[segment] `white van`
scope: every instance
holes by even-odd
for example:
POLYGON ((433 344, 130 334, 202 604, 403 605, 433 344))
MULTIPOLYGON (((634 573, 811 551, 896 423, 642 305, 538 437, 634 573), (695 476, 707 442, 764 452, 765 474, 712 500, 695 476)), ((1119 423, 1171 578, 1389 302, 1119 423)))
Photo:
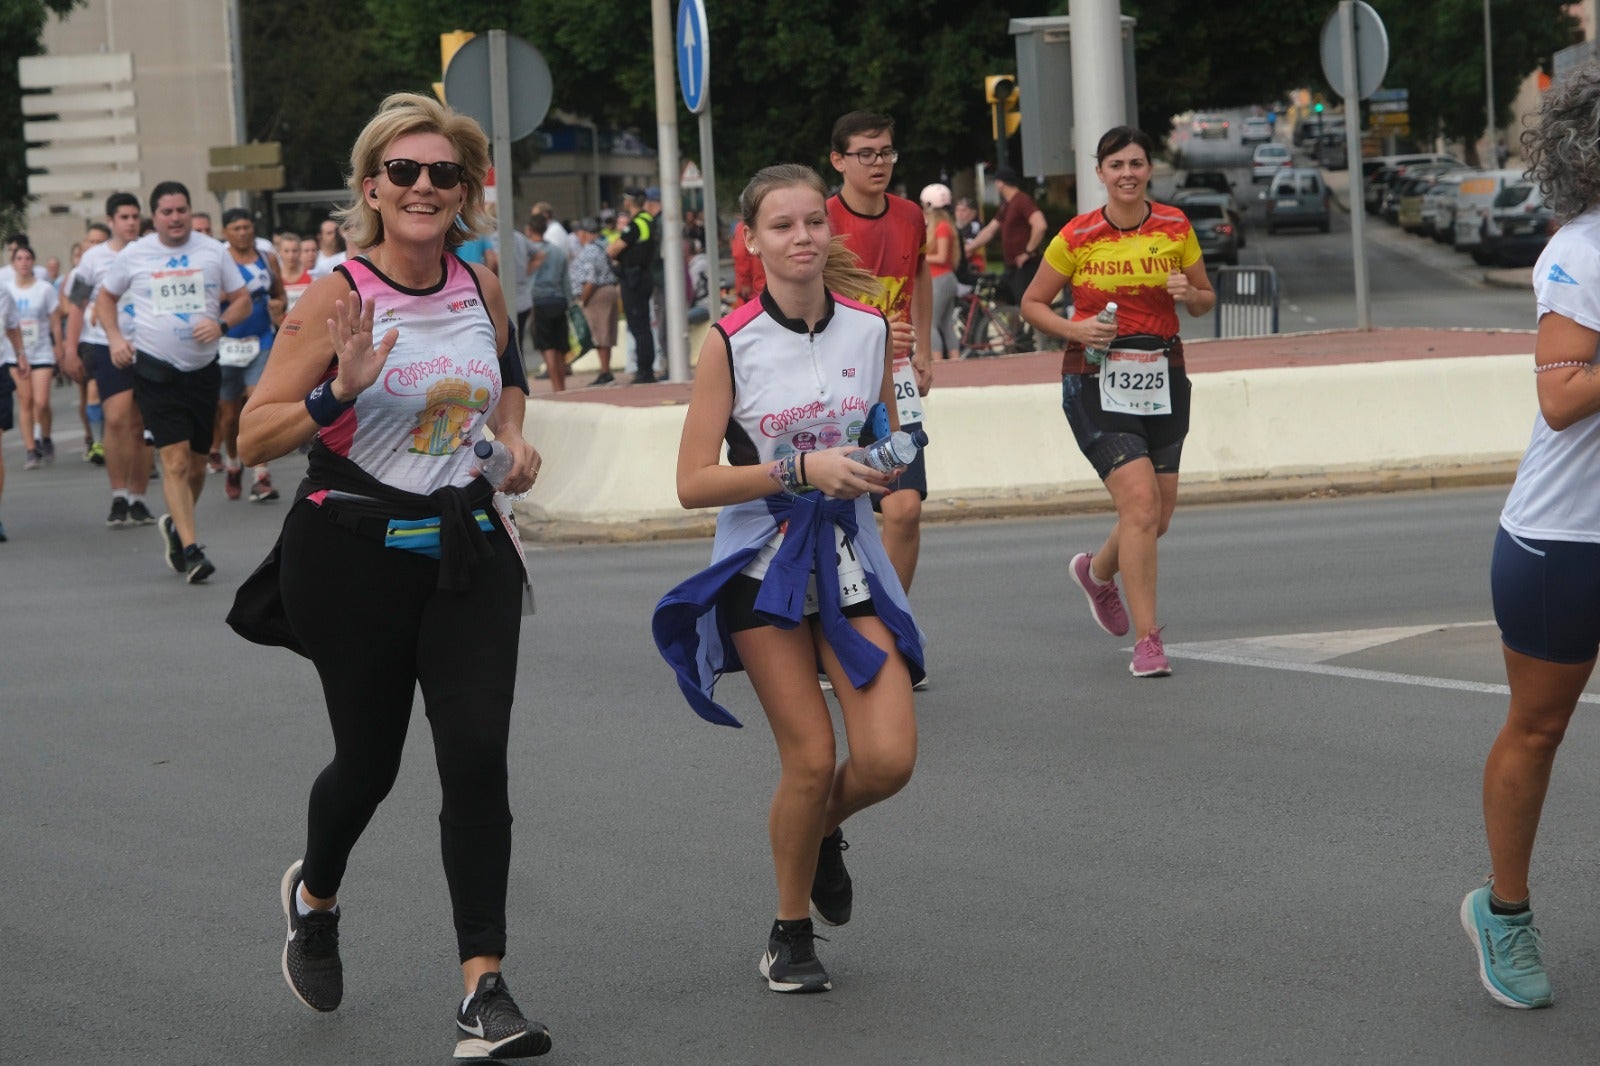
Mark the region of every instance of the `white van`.
POLYGON ((1507 186, 1523 180, 1521 170, 1504 169, 1473 174, 1463 179, 1456 192, 1455 237, 1455 249, 1472 254, 1475 262, 1486 263, 1488 256, 1486 242, 1500 236, 1491 215, 1491 207, 1496 197, 1507 186))

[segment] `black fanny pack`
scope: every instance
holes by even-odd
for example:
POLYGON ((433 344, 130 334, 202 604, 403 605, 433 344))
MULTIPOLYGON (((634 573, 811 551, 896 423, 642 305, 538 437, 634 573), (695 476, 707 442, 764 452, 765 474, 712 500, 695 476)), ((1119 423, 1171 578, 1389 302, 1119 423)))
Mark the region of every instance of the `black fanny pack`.
POLYGON ((1168 353, 1172 351, 1177 342, 1177 338, 1165 338, 1155 334, 1142 333, 1118 336, 1107 346, 1113 349, 1168 353))

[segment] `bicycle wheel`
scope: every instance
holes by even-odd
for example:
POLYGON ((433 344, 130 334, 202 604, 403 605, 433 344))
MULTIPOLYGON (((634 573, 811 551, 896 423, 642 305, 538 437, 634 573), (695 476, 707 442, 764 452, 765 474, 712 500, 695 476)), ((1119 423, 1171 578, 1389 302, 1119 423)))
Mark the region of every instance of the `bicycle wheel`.
POLYGON ((965 359, 999 354, 1002 349, 1004 334, 998 329, 992 313, 988 306, 977 300, 971 300, 968 305, 964 324, 960 332, 961 344, 961 357, 965 359))

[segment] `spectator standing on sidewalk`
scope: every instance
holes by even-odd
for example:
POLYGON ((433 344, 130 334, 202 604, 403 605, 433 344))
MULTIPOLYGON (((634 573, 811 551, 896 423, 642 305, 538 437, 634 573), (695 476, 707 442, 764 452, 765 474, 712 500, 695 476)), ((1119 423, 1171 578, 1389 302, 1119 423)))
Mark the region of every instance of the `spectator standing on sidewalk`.
POLYGON ((636 362, 635 384, 655 383, 657 354, 653 326, 653 307, 656 278, 661 272, 660 242, 656 229, 656 212, 648 207, 653 203, 659 208, 659 189, 635 189, 627 191, 628 207, 632 216, 606 251, 616 262, 621 283, 620 294, 629 332, 633 339, 636 362))
POLYGON ((1600 158, 1593 132, 1600 109, 1600 64, 1589 63, 1570 74, 1544 96, 1535 121, 1521 136, 1530 175, 1560 224, 1532 271, 1538 318, 1533 366, 1538 404, 1531 438, 1500 518, 1490 569, 1490 583, 1510 694, 1507 717, 1489 753, 1483 774, 1482 801, 1491 871, 1489 882, 1465 895, 1459 917, 1473 945, 1479 980, 1494 1000, 1510 1008, 1547 1008, 1554 1000, 1531 907, 1529 877, 1532 854, 1555 757, 1600 652, 1600 408, 1600 158))
POLYGON ((534 346, 543 356, 553 392, 565 391, 566 363, 570 348, 570 325, 567 318, 567 253, 564 245, 547 239, 549 219, 540 213, 530 216, 529 226, 532 242, 532 311, 534 346))
POLYGON ((598 386, 613 384, 615 379, 611 369, 612 350, 616 342, 619 293, 618 279, 600 241, 600 225, 596 219, 586 217, 577 224, 577 237, 580 243, 580 253, 569 267, 570 296, 581 307, 598 359, 600 372, 590 384, 598 386))
POLYGON ((1002 203, 996 213, 968 244, 973 251, 981 249, 998 233, 1001 237, 1004 266, 1001 282, 1002 290, 1012 302, 1020 306, 1022 298, 1040 265, 1046 240, 1047 221, 1036 203, 1021 187, 1022 178, 1012 167, 997 167, 994 178, 1002 203))

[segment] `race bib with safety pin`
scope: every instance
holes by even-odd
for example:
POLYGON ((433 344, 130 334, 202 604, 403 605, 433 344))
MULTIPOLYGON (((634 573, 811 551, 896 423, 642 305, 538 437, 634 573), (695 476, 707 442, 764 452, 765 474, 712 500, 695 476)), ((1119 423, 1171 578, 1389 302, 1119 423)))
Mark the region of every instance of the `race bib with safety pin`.
POLYGON ((152 305, 156 312, 162 314, 183 314, 200 313, 205 310, 205 291, 203 271, 197 268, 152 271, 150 284, 152 305))
POLYGON ((1111 348, 1099 374, 1101 407, 1104 412, 1149 416, 1170 414, 1172 409, 1170 394, 1170 372, 1168 356, 1165 352, 1111 348))
POLYGON ((232 367, 247 367, 254 361, 260 351, 260 339, 256 337, 234 338, 224 337, 219 340, 218 349, 218 357, 221 365, 232 367))
POLYGON ((24 350, 31 354, 37 345, 40 335, 40 321, 33 318, 25 318, 20 320, 20 329, 24 350))

